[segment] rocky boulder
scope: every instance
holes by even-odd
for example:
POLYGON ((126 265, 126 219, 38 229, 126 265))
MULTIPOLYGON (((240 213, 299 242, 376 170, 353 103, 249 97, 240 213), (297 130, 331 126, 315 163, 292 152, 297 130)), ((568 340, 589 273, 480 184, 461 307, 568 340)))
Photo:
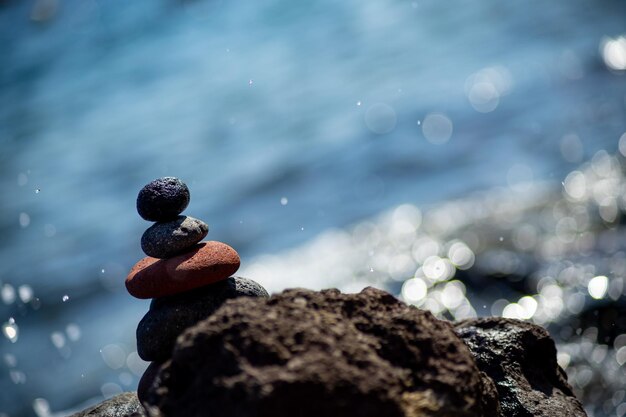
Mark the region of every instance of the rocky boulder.
POLYGON ((148 390, 146 405, 152 414, 164 416, 293 417, 323 416, 346 417, 491 416, 498 412, 493 383, 482 377, 468 348, 456 335, 451 324, 437 319, 430 313, 404 304, 384 291, 368 288, 359 294, 342 294, 336 290, 317 292, 299 289, 286 291, 267 300, 245 298, 228 301, 210 317, 189 329, 179 337, 171 359, 163 364, 148 390))
MULTIPOLYGON (((149 417, 320 417, 586 417, 585 412, 569 386, 564 371, 557 365, 555 344, 544 328, 522 321, 499 318, 484 318, 452 323, 436 319, 432 314, 404 304, 386 292, 367 287, 359 294, 341 294, 336 289, 318 292, 299 289, 285 291, 270 298, 239 298, 228 300, 211 315, 188 329, 177 338, 170 360, 152 363, 141 380, 142 402, 149 417)), ((135 394, 123 394, 75 416, 137 417, 140 411, 135 394)))

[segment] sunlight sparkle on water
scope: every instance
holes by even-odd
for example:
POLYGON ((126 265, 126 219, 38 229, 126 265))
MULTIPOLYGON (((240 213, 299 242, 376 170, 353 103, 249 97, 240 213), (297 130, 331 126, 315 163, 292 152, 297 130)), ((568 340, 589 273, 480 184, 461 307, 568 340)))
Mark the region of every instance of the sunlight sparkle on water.
POLYGON ((502 317, 506 318, 521 319, 527 318, 529 317, 524 317, 526 313, 525 314, 524 308, 517 303, 509 303, 504 309, 502 313, 502 317))
POLYGON ((110 383, 106 383, 101 386, 101 391, 104 398, 107 399, 119 394, 123 393, 123 389, 117 384, 113 383, 108 382, 110 383))
POLYGON ((120 369, 125 365, 127 357, 126 353, 124 349, 121 345, 115 344, 110 344, 103 347, 100 352, 105 363, 112 369, 120 369))
POLYGON ((16 297, 15 290, 13 286, 9 284, 4 284, 0 289, 0 297, 5 304, 9 305, 13 303, 15 301, 16 297))
POLYGON ((32 402, 33 409, 38 417, 48 417, 51 415, 50 408, 48 401, 43 398, 37 398, 32 402))
POLYGON ((538 304, 536 300, 531 296, 524 296, 518 300, 518 303, 523 310, 523 314, 522 318, 527 319, 532 318, 537 310, 538 304))
POLYGON ((455 309, 461 305, 465 300, 465 285, 460 281, 451 281, 445 285, 441 294, 441 303, 447 308, 451 310, 455 309))
POLYGON ((431 256, 424 261, 423 268, 423 272, 426 277, 434 281, 444 281, 450 278, 454 275, 454 268, 448 259, 442 258, 438 256, 431 256))
POLYGON ((23 303, 27 303, 31 301, 33 299, 34 295, 33 288, 28 285, 21 285, 18 289, 18 294, 20 299, 23 303))
POLYGON ((377 134, 385 134, 390 132, 395 128, 397 121, 396 111, 389 105, 385 103, 375 103, 367 109, 365 116, 365 126, 373 132, 377 134))
POLYGON ((414 278, 408 280, 403 283, 401 291, 402 298, 409 303, 416 303, 424 299, 427 294, 428 289, 426 283, 420 278, 414 278))
POLYGON ((564 369, 566 369, 569 365, 571 358, 569 354, 561 352, 560 352, 558 353, 557 354, 557 363, 564 369))
POLYGON ((74 342, 80 339, 81 335, 81 330, 79 326, 75 324, 71 323, 66 326, 66 334, 70 341, 74 342))
POLYGON ((57 349, 61 349, 65 346, 66 342, 65 336, 60 332, 56 331, 51 334, 50 337, 52 343, 57 349))
POLYGON ((464 243, 459 241, 452 244, 448 251, 448 257, 454 266, 462 270, 468 269, 472 267, 475 261, 475 256, 472 250, 464 243))
POLYGON ((126 358, 125 363, 129 370, 136 376, 141 376, 144 372, 148 366, 148 362, 142 360, 136 351, 132 351, 126 358))
POLYGON ((6 338, 7 338, 13 343, 15 343, 18 339, 19 333, 19 329, 13 318, 10 318, 9 320, 2 325, 2 331, 6 338))
POLYGON ((10 368, 17 366, 17 357, 16 359, 15 355, 9 354, 5 354, 4 356, 4 360, 7 366, 10 368))
POLYGON ((612 38, 604 38, 601 43, 600 50, 605 63, 609 69, 617 71, 622 71, 626 70, 626 36, 621 36, 614 39, 612 38))
POLYGON ((618 142, 618 145, 620 153, 624 156, 626 156, 626 132, 622 134, 618 142))
POLYGON ((626 364, 626 346, 622 347, 616 352, 616 360, 620 366, 622 366, 626 364))
POLYGON ((19 223, 22 228, 24 228, 28 227, 31 221, 30 216, 26 213, 22 212, 19 216, 19 223))
POLYGON ((605 295, 607 291, 608 287, 608 278, 605 276, 596 276, 589 281, 588 286, 588 291, 591 296, 595 299, 602 299, 605 295))
POLYGON ((442 113, 431 113, 426 115, 421 125, 422 129, 422 133, 429 142, 437 145, 446 143, 452 135, 453 131, 453 123, 449 117, 442 113))
POLYGON ((585 197, 586 193, 586 180, 585 176, 582 172, 578 171, 573 171, 566 177, 563 183, 566 195, 574 200, 581 200, 585 197))
POLYGON ((465 86, 465 92, 472 107, 477 111, 483 113, 488 113, 493 111, 498 107, 501 95, 506 95, 510 91, 512 84, 512 77, 509 71, 503 67, 487 67, 469 76, 466 81, 465 86))

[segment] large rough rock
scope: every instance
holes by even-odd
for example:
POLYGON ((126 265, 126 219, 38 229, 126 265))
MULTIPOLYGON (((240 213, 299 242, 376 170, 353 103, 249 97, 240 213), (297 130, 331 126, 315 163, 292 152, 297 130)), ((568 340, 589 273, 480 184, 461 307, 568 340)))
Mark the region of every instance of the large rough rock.
POLYGON ((564 371, 557 365, 555 344, 545 329, 533 324, 515 320, 494 317, 462 321, 456 324, 456 332, 463 339, 474 355, 479 368, 495 383, 499 398, 502 417, 584 417, 586 414, 580 402, 575 398, 564 371))
POLYGON ((179 337, 171 359, 161 366, 144 403, 154 416, 303 417, 360 417, 495 416, 498 412, 493 383, 482 377, 469 350, 455 334, 451 324, 434 318, 431 313, 410 307, 383 291, 368 288, 359 294, 344 295, 333 289, 320 292, 304 290, 288 290, 269 299, 251 298, 229 300, 211 316, 190 328, 179 337))
POLYGON ((132 392, 126 392, 115 396, 96 405, 87 409, 72 415, 71 417, 146 417, 144 410, 138 400, 136 393, 132 392))

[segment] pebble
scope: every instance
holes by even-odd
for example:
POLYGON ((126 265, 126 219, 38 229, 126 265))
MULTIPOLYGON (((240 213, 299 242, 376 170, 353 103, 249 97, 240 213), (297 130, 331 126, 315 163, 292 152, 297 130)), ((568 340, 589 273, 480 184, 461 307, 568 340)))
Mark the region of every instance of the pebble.
POLYGON ((162 362, 170 358, 177 338, 184 330, 213 314, 226 300, 244 296, 269 298, 268 294, 262 286, 254 281, 239 277, 231 277, 225 280, 190 291, 166 297, 156 298, 152 300, 149 310, 141 320, 136 331, 137 349, 139 356, 146 361, 158 361, 162 362))
POLYGON ((158 222, 146 230, 141 239, 141 247, 145 254, 151 257, 158 258, 168 258, 186 251, 202 240, 208 233, 208 227, 206 223, 192 217, 186 216, 178 216, 176 219, 168 222, 158 222))
POLYGON ((188 252, 166 259, 161 259, 150 257, 143 258, 133 266, 126 279, 126 288, 131 295, 141 299, 156 298, 176 294, 214 283, 227 278, 236 272, 240 265, 240 257, 234 249, 224 243, 213 241, 206 241, 198 244, 188 252))
POLYGON ((187 185, 177 178, 173 177, 164 177, 152 181, 143 187, 140 191, 137 198, 137 211, 142 218, 149 221, 169 221, 174 219, 189 205, 190 195, 187 185))

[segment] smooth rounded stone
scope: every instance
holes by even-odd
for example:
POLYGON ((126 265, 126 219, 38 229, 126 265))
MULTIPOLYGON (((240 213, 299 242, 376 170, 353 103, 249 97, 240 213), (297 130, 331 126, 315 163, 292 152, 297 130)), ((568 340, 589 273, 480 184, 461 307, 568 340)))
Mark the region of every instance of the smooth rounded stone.
POLYGON ((173 177, 164 177, 152 181, 143 187, 140 191, 138 195, 136 204, 139 215, 144 219, 150 221, 167 221, 175 219, 188 205, 190 200, 190 194, 187 185, 177 178, 173 177))
POLYGON ((213 314, 226 300, 241 297, 256 297, 269 298, 267 291, 259 284, 249 279, 238 277, 231 277, 225 280, 190 291, 167 297, 156 298, 152 300, 149 310, 141 320, 136 331, 137 349, 139 356, 146 361, 164 361, 170 357, 177 338, 184 330, 194 325, 213 314))
POLYGON ((215 241, 206 241, 198 244, 188 252, 166 259, 159 259, 151 257, 144 258, 134 265, 128 275, 125 282, 128 292, 135 297, 142 299, 163 297, 187 291, 223 280, 234 274, 240 266, 240 259, 238 253, 232 248, 224 243, 215 241))
POLYGON ((156 258, 169 258, 186 251, 202 240, 208 233, 208 225, 200 220, 187 216, 178 216, 176 219, 168 222, 160 222, 156 223, 145 231, 141 239, 141 245, 142 249, 146 255, 156 258))

